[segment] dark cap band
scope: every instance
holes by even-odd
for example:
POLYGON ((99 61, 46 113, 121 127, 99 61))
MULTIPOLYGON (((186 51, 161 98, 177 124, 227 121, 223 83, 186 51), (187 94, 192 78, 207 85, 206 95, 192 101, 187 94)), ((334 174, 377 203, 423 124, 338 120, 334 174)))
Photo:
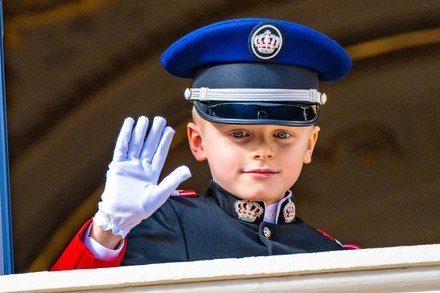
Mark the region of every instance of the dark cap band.
POLYGON ((224 64, 217 64, 201 68, 195 72, 193 87, 226 88, 264 88, 287 89, 318 89, 318 74, 312 70, 291 65, 287 65, 270 63, 228 63, 224 64))

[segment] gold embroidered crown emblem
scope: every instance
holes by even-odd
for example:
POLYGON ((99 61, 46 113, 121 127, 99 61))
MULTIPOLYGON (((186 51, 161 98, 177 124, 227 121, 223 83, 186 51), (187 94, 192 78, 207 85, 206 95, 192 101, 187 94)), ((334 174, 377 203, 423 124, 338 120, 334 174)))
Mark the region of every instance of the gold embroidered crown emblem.
POLYGON ((257 218, 263 214, 264 209, 256 202, 251 201, 247 200, 239 200, 235 202, 235 211, 237 212, 238 216, 239 219, 248 222, 254 222, 257 218))
POLYGON ((288 203, 285 206, 283 210, 283 213, 284 219, 286 223, 290 223, 295 219, 296 209, 294 203, 290 200, 292 199, 288 199, 288 203))

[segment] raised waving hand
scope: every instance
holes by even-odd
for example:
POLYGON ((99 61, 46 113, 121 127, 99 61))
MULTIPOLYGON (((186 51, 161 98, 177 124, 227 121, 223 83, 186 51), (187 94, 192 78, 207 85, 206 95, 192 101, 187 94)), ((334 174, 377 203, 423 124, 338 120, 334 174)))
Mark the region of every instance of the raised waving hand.
POLYGON ((174 131, 171 127, 167 126, 164 117, 154 117, 149 133, 147 134, 149 119, 143 116, 138 119, 136 125, 132 118, 126 118, 124 122, 117 140, 112 161, 107 172, 105 187, 99 204, 99 208, 93 219, 95 224, 103 230, 111 230, 114 235, 126 236, 130 230, 152 214, 164 203, 179 184, 191 176, 189 169, 185 166, 180 166, 158 183, 159 177, 169 150, 174 131))

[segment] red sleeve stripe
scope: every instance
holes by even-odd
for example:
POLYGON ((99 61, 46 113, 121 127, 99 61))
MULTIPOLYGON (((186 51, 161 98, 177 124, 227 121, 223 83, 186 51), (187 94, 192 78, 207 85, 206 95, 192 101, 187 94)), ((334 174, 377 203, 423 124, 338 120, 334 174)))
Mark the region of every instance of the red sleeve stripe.
POLYGON ((359 245, 355 244, 344 244, 343 246, 344 250, 354 250, 361 249, 363 248, 359 245))
POLYGON ((197 195, 196 191, 194 190, 178 190, 180 196, 189 197, 196 197, 197 195))

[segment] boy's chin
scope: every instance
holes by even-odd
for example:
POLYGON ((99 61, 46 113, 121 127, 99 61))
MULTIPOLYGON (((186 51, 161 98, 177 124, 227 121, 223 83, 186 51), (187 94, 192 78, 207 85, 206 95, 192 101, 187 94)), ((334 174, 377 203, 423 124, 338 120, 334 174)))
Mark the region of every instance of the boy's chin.
POLYGON ((237 196, 241 198, 241 199, 255 201, 263 202, 267 205, 271 204, 280 200, 284 197, 284 195, 278 196, 270 195, 267 193, 254 192, 243 196, 237 196))

